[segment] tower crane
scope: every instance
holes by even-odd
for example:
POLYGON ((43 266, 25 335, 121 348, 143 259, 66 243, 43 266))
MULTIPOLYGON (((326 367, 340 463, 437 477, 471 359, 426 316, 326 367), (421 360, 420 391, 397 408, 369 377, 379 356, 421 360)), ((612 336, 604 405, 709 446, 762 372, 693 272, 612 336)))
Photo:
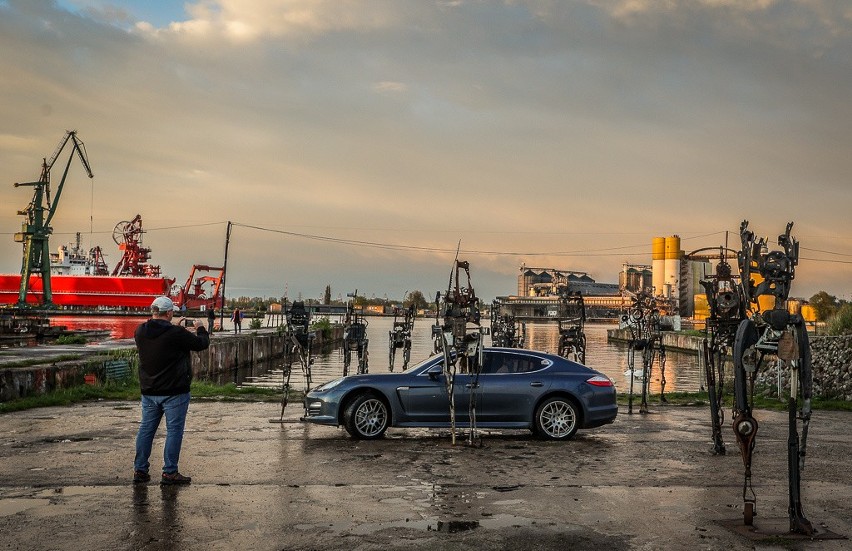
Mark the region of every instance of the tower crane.
POLYGON ((52 307, 52 294, 50 278, 49 236, 52 232, 51 222, 54 215, 75 153, 80 159, 89 178, 93 177, 83 142, 78 139, 76 130, 68 130, 49 159, 43 159, 41 174, 38 181, 26 183, 15 183, 14 187, 28 186, 34 188, 33 198, 27 208, 17 213, 26 217, 21 232, 15 234, 15 241, 23 243, 23 254, 19 295, 17 307, 26 307, 26 296, 30 286, 30 275, 40 274, 42 278, 43 295, 42 300, 45 307, 52 307), (51 200, 50 178, 53 165, 70 141, 71 151, 60 181, 51 200))

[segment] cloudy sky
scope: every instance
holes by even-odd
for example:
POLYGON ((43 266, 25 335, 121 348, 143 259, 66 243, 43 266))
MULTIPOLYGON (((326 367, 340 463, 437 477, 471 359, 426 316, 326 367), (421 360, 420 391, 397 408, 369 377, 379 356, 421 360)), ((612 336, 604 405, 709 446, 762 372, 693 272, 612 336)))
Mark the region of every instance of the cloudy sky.
MULTIPOLYGON (((13 239, 33 191, 11 184, 34 181, 66 130, 75 129, 85 144, 95 178, 90 181, 74 158, 53 225, 52 249, 82 232, 85 246, 102 245, 111 267, 121 258, 111 236, 115 224, 142 214, 154 262, 182 283, 193 264, 222 264, 227 221, 233 221, 227 295, 319 297, 328 283, 335 297, 348 292, 396 298, 415 288, 429 295, 445 287, 456 248, 471 262, 473 284, 483 299, 514 293, 521 264, 589 272, 598 281, 615 283, 623 262, 649 263, 653 236, 681 235, 685 251, 724 244, 726 231, 737 248, 739 223, 746 218, 756 233, 774 239, 791 219, 803 250, 792 295, 807 297, 820 290, 852 299, 852 3, 829 0, 384 0, 205 0, 181 2, 141 0, 0 0, 0 273, 20 272, 21 248, 13 239)), ((52 173, 58 182, 66 155, 52 173)))

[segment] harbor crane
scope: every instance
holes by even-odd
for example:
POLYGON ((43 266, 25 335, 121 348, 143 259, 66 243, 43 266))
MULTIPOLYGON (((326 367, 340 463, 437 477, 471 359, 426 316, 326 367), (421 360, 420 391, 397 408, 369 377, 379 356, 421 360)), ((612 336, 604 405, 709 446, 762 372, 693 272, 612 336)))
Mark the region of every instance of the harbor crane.
POLYGON ((71 163, 76 152, 89 178, 93 178, 84 143, 78 139, 76 130, 68 130, 49 159, 43 159, 41 174, 38 181, 25 183, 15 183, 14 187, 28 186, 34 188, 33 198, 27 208, 17 213, 27 219, 22 224, 22 230, 14 236, 16 242, 23 242, 23 253, 20 288, 17 307, 27 307, 26 296, 30 289, 30 275, 41 275, 43 292, 42 305, 49 308, 53 306, 50 273, 49 236, 52 232, 51 221, 55 214, 71 163), (52 198, 50 186, 51 180, 51 171, 58 158, 70 141, 71 151, 60 181, 52 198))

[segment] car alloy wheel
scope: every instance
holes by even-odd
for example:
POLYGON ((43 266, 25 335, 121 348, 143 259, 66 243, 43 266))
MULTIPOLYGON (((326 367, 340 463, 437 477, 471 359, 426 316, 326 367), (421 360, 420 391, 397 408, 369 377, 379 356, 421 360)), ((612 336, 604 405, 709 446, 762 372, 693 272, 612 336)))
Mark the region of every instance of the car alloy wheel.
POLYGON ((559 397, 548 399, 538 407, 535 417, 535 421, 537 432, 546 438, 561 440, 571 438, 576 432, 578 428, 578 418, 576 406, 568 399, 559 397))
POLYGON ((389 421, 388 409, 384 402, 373 394, 365 394, 358 397, 345 409, 345 425, 347 430, 354 438, 372 439, 381 437, 388 427, 389 421))

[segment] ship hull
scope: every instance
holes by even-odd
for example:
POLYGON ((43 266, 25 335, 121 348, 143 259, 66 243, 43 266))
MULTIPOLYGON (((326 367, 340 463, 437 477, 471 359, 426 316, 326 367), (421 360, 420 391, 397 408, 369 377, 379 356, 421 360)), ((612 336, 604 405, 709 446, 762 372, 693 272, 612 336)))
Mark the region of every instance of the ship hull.
MULTIPOLYGON (((168 295, 172 280, 165 278, 114 276, 51 275, 52 303, 59 306, 148 308, 156 296, 168 295)), ((21 280, 20 274, 0 275, 0 304, 17 304, 21 280)), ((29 290, 26 296, 26 303, 35 305, 43 303, 43 294, 42 277, 33 274, 30 278, 29 290)))

